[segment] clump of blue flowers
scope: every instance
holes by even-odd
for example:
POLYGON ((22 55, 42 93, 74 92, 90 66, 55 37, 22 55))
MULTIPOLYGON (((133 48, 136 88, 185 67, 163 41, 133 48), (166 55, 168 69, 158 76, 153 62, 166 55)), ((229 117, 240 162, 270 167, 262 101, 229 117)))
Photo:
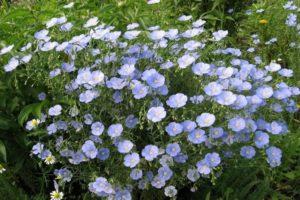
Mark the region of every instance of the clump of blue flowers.
MULTIPOLYGON (((226 39, 229 34, 227 30, 210 31, 205 29, 205 21, 201 19, 192 22, 192 16, 183 16, 177 19, 184 25, 164 30, 157 26, 145 30, 140 28, 138 23, 129 24, 124 32, 117 30, 113 26, 104 24, 95 16, 82 25, 82 34, 72 36, 73 22, 68 22, 66 17, 54 18, 47 22, 45 29, 37 31, 34 35, 35 40, 27 44, 18 51, 16 56, 10 58, 4 68, 7 73, 12 73, 16 70, 27 70, 33 73, 37 73, 54 86, 38 96, 38 100, 45 103, 44 113, 40 119, 30 119, 25 126, 28 131, 46 130, 40 141, 33 145, 32 152, 47 165, 58 164, 63 167, 53 171, 60 186, 64 185, 71 181, 74 172, 81 168, 88 176, 81 178, 95 196, 119 199, 131 199, 134 187, 143 190, 150 188, 162 189, 167 197, 173 197, 177 195, 176 182, 184 177, 186 183, 196 182, 200 179, 214 178, 221 173, 228 157, 235 155, 248 160, 264 155, 266 162, 273 168, 281 164, 284 153, 272 144, 272 139, 288 133, 288 126, 280 113, 293 113, 298 110, 294 98, 300 94, 300 89, 288 84, 288 78, 292 77, 293 71, 274 61, 264 60, 252 50, 227 46, 226 39), (43 67, 43 74, 35 70, 37 62, 49 56, 53 58, 52 64, 43 67), (54 37, 58 34, 68 33, 68 37, 54 37), (210 52, 204 53, 205 47, 210 52)), ((291 13, 285 23, 291 27, 296 26, 297 18, 291 13)), ((12 46, 1 50, 2 55, 11 50, 12 46)))

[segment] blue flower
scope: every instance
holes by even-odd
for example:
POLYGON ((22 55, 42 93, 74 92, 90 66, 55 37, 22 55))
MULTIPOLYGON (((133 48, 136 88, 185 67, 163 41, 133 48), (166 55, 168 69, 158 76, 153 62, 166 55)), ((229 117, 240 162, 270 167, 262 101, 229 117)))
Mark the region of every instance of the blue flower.
POLYGON ((210 137, 216 139, 221 138, 223 136, 224 132, 223 128, 219 127, 211 127, 209 130, 210 137))
POLYGON ((113 99, 115 103, 121 103, 123 100, 122 93, 119 91, 115 91, 113 95, 113 99))
MULTIPOLYGON (((190 181, 195 182, 200 178, 200 174, 199 174, 198 170, 192 169, 188 169, 187 176, 187 177, 190 181)), ((200 167, 201 169, 201 166, 200 167)), ((201 170, 202 172, 202 169, 201 170)))
POLYGON ((69 22, 67 23, 66 23, 60 26, 60 30, 63 31, 67 32, 70 31, 73 26, 73 24, 69 22))
POLYGON ((100 122, 94 122, 91 126, 91 132, 93 135, 98 136, 102 134, 104 130, 104 125, 100 122))
POLYGON ((173 171, 167 166, 162 166, 164 167, 160 167, 158 170, 158 176, 161 180, 166 181, 168 181, 173 175, 173 171))
POLYGON ((124 164, 126 167, 133 168, 140 162, 140 159, 139 154, 135 153, 130 153, 132 154, 127 154, 124 158, 124 164))
POLYGON ((55 175, 61 179, 59 180, 62 180, 64 182, 70 182, 72 178, 73 175, 72 175, 71 171, 66 168, 61 168, 63 169, 56 169, 54 172, 55 175))
POLYGON ((49 115, 52 116, 59 116, 61 113, 62 109, 61 105, 56 105, 52 107, 51 107, 48 112, 49 115))
POLYGON ((219 41, 226 37, 228 35, 228 31, 226 30, 220 30, 216 32, 213 32, 213 36, 215 41, 219 41))
POLYGON ((93 123, 93 119, 94 120, 92 115, 90 114, 86 114, 82 117, 84 117, 84 123, 88 125, 91 125, 93 123))
POLYGON ((175 136, 181 133, 182 133, 183 129, 182 125, 180 123, 172 122, 168 124, 165 129, 168 134, 168 135, 173 136, 175 136))
POLYGON ((132 128, 130 129, 134 128, 135 128, 135 127, 138 123, 138 117, 137 119, 134 115, 130 115, 126 118, 125 123, 125 124, 127 128, 132 128))
POLYGON ((197 124, 193 121, 189 120, 185 120, 185 121, 181 123, 182 127, 183 127, 183 131, 186 132, 190 132, 194 130, 196 128, 197 124))
POLYGON ((166 148, 166 153, 173 157, 177 156, 180 152, 181 150, 181 149, 178 143, 170 143, 172 144, 168 144, 166 148))
POLYGON ((266 130, 271 133, 275 135, 280 134, 286 133, 287 131, 287 125, 285 123, 276 121, 274 121, 266 125, 266 130))
POLYGON ((115 199, 116 200, 132 200, 131 192, 127 189, 122 190, 120 189, 118 190, 116 190, 115 199))
POLYGON ((212 152, 214 153, 209 153, 205 155, 205 158, 204 158, 207 163, 209 166, 210 167, 215 167, 217 166, 221 163, 221 159, 218 153, 212 152))
POLYGON ((114 89, 115 90, 120 90, 124 88, 124 87, 128 85, 128 82, 125 80, 121 78, 113 77, 107 81, 106 82, 107 87, 110 88, 114 89))
POLYGON ((38 98, 41 102, 42 101, 46 99, 46 94, 43 92, 42 92, 38 94, 38 98))
POLYGON ((32 153, 36 155, 41 154, 44 148, 44 144, 40 143, 35 144, 32 148, 32 153))
POLYGON ((280 149, 276 147, 272 146, 267 149, 266 150, 267 157, 267 161, 270 165, 272 167, 276 167, 281 165, 282 152, 281 149, 280 149))
POLYGON ((202 160, 196 163, 196 164, 198 172, 201 174, 207 175, 211 173, 211 169, 209 165, 206 161, 207 160, 202 160))
POLYGON ((195 64, 192 66, 192 70, 194 74, 201 76, 205 74, 207 74, 211 72, 211 65, 207 63, 200 62, 200 63, 195 64))
POLYGON ((267 99, 271 97, 273 95, 273 91, 272 87, 265 85, 264 86, 260 86, 262 87, 257 88, 256 93, 257 96, 263 99, 267 99))
POLYGON ((86 90, 86 91, 81 93, 79 96, 79 101, 85 103, 89 103, 93 100, 99 96, 99 92, 94 90, 86 90))
POLYGON ((49 135, 51 135, 57 132, 58 128, 57 130, 57 125, 54 123, 53 123, 48 126, 47 127, 47 131, 49 135))
POLYGON ((297 25, 297 15, 293 13, 290 13, 287 18, 285 24, 290 27, 293 27, 297 25))
POLYGON ((208 127, 214 124, 214 123, 216 119, 214 115, 209 113, 202 113, 201 115, 197 116, 196 121, 200 127, 208 127))
POLYGON ((284 77, 292 77, 293 75, 293 70, 284 68, 282 69, 277 73, 284 77))
POLYGON ((155 176, 151 182, 151 185, 155 188, 159 189, 165 186, 166 182, 158 176, 155 176))
POLYGON ((149 89, 149 87, 143 84, 139 83, 137 85, 136 83, 132 89, 132 92, 134 96, 135 99, 141 99, 145 97, 148 93, 149 89))
POLYGON ((155 159, 158 155, 159 151, 158 147, 154 145, 147 145, 142 151, 142 155, 146 160, 151 161, 155 159))
POLYGON ((207 138, 205 134, 205 131, 200 129, 196 129, 192 131, 188 134, 188 141, 189 141, 194 144, 199 144, 205 142, 207 138))
POLYGON ((123 65, 122 65, 118 71, 118 73, 122 76, 130 76, 135 70, 135 68, 133 64, 125 64, 123 65))
POLYGON ((269 143, 269 135, 266 133, 261 131, 257 131, 256 133, 255 131, 255 135, 254 140, 255 144, 258 148, 262 148, 268 145, 269 143))
POLYGON ((93 181, 93 187, 96 191, 96 192, 100 193, 104 192, 108 194, 110 194, 114 192, 114 191, 111 184, 108 182, 106 178, 102 177, 98 177, 98 179, 97 177, 94 183, 93 181))
POLYGON ((166 112, 164 108, 165 107, 159 106, 157 107, 152 107, 148 110, 147 115, 147 119, 148 119, 153 122, 158 122, 162 120, 162 119, 166 117, 166 112))
POLYGON ((178 163, 186 163, 187 159, 188 161, 188 156, 185 154, 180 153, 178 154, 174 157, 174 161, 178 163))
POLYGON ((142 74, 142 80, 146 81, 151 87, 155 89, 156 88, 158 88, 164 85, 165 81, 165 77, 159 73, 154 69, 148 69, 150 70, 145 70, 142 74))
POLYGON ((166 102, 168 106, 170 106, 172 108, 179 108, 185 106, 188 98, 187 97, 187 96, 181 93, 177 93, 177 94, 170 96, 166 102))
POLYGON ((240 151, 240 155, 245 158, 250 159, 254 157, 256 152, 254 148, 255 147, 249 146, 243 146, 240 151))
POLYGON ((131 141, 127 140, 124 140, 118 143, 118 151, 123 154, 130 152, 133 147, 133 143, 131 141))
POLYGON ((215 82, 212 82, 210 83, 206 86, 205 86, 204 90, 207 95, 210 96, 214 96, 219 95, 222 91, 223 88, 222 85, 219 84, 215 82))
POLYGON ((117 123, 119 124, 114 124, 110 125, 107 131, 108 135, 112 138, 118 137, 121 136, 122 132, 123 132, 123 128, 122 124, 117 123))
POLYGON ((228 106, 229 105, 233 104, 236 100, 237 99, 237 95, 234 94, 230 91, 223 91, 222 93, 215 97, 215 99, 219 104, 228 106))
POLYGON ((231 119, 230 119, 228 124, 228 128, 234 131, 234 132, 238 132, 246 128, 246 123, 244 119, 240 117, 236 117, 231 119))
POLYGON ((179 68, 183 69, 188 67, 189 66, 193 63, 194 63, 196 59, 195 57, 188 54, 184 55, 177 60, 177 62, 179 66, 179 68))
POLYGON ((137 180, 141 179, 143 174, 142 170, 138 169, 133 169, 130 174, 130 176, 133 180, 137 180))
POLYGON ((110 154, 110 152, 108 148, 100 148, 97 155, 97 158, 103 161, 109 158, 110 154))
POLYGON ((81 149, 82 149, 83 153, 89 158, 93 159, 96 158, 96 157, 98 153, 98 151, 94 144, 94 142, 90 140, 87 140, 83 145, 81 149))

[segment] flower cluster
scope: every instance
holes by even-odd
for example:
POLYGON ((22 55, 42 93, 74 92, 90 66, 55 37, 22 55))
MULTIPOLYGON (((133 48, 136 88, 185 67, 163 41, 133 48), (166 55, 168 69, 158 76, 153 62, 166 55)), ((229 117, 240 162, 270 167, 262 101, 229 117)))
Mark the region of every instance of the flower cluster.
MULTIPOLYGON (((61 92, 60 95, 71 99, 70 103, 54 101, 56 92, 41 93, 37 98, 43 102, 54 97, 53 102, 40 119, 33 119, 27 122, 26 129, 31 132, 39 129, 46 130, 47 137, 33 146, 32 153, 49 165, 59 162, 64 167, 53 171, 60 185, 71 181, 73 170, 89 162, 89 170, 85 169, 87 173, 94 174, 86 182, 90 191, 96 196, 120 199, 130 199, 133 186, 143 190, 151 186, 158 189, 164 188, 165 196, 172 197, 177 195, 176 180, 184 174, 187 181, 195 182, 199 179, 213 177, 221 170, 226 158, 238 154, 245 159, 254 159, 257 152, 265 152, 267 162, 272 168, 281 164, 282 151, 271 144, 271 138, 288 133, 288 126, 279 113, 295 113, 298 109, 293 98, 300 94, 299 88, 289 85, 286 81, 293 75, 293 71, 275 61, 263 60, 254 50, 234 48, 226 45, 227 30, 219 30, 212 32, 205 29, 206 22, 201 19, 190 23, 192 16, 184 16, 177 18, 184 26, 164 30, 157 26, 150 27, 146 30, 142 30, 137 23, 128 24, 126 32, 116 30, 113 26, 101 24, 96 16, 90 19, 82 26, 83 33, 64 40, 56 40, 50 34, 72 32, 73 24, 65 17, 53 18, 45 24, 47 28, 34 33, 35 40, 22 47, 17 56, 12 57, 4 67, 5 72, 11 72, 18 68, 29 70, 45 56, 50 55, 56 59, 51 66, 47 67, 44 79, 62 86, 54 89, 61 92), (234 142, 239 149, 231 148, 234 142), (206 47, 209 52, 205 54, 206 47)), ((64 195, 57 189, 51 193, 52 199, 61 199, 64 195)), ((295 26, 296 16, 289 15, 286 25, 295 26)), ((1 50, 1 55, 12 50, 14 46, 9 46, 1 50)), ((258 35, 251 37, 259 43, 258 35)), ((149 5, 160 1, 148 1, 149 5)))

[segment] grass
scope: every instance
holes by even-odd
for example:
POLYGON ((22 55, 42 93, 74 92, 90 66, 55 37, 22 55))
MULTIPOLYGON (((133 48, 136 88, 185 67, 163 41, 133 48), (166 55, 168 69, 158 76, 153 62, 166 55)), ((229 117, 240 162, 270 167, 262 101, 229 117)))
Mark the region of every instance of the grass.
MULTIPOLYGON (((158 24, 162 27, 167 27, 174 22, 176 18, 182 14, 192 14, 195 18, 202 17, 208 21, 208 28, 222 28, 230 30, 232 46, 237 46, 243 48, 249 46, 251 34, 259 34, 263 43, 275 36, 279 41, 271 47, 262 46, 257 50, 268 62, 281 57, 283 66, 293 69, 295 76, 289 83, 300 86, 300 49, 291 49, 287 46, 293 41, 300 43, 300 38, 296 31, 292 31, 284 25, 286 14, 282 12, 282 5, 287 1, 279 0, 259 0, 252 4, 252 1, 232 1, 219 0, 213 1, 205 0, 201 1, 195 0, 163 0, 159 5, 147 6, 144 0, 105 0, 101 1, 83 0, 75 0, 75 9, 69 10, 61 8, 68 2, 52 0, 27 0, 11 2, 5 0, 1 2, 0 17, 0 46, 14 44, 18 47, 24 45, 26 41, 31 40, 35 31, 44 27, 44 23, 51 18, 65 14, 71 22, 84 21, 92 16, 98 16, 103 22, 114 25, 120 29, 124 29, 128 23, 137 22, 141 24, 143 28, 158 24), (249 17, 242 13, 247 9, 257 10, 261 8, 266 10, 261 14, 255 13, 249 17), (265 19, 269 22, 265 26, 258 23, 260 19, 265 19), (226 13, 229 8, 234 8, 234 14, 226 13)), ((262 165, 249 164, 249 162, 235 163, 237 167, 233 168, 229 165, 215 183, 205 182, 197 186, 199 191, 191 194, 187 188, 180 190, 178 199, 300 199, 300 117, 299 113, 292 116, 285 116, 289 121, 291 133, 274 142, 283 149, 284 154, 282 166, 272 170, 262 165)), ((48 199, 49 179, 44 175, 48 172, 41 171, 38 165, 28 154, 31 145, 21 127, 16 123, 16 119, 22 107, 32 102, 35 95, 31 89, 5 76, 1 69, 0 92, 1 105, 0 118, 0 137, 6 147, 8 172, 0 176, 0 193, 3 199, 48 199)), ((152 199, 152 192, 140 194, 140 199, 152 199)), ((70 199, 77 199, 71 190, 68 194, 70 199)), ((295 3, 300 7, 300 0, 295 3)), ((163 199, 160 195, 156 199, 163 199)))

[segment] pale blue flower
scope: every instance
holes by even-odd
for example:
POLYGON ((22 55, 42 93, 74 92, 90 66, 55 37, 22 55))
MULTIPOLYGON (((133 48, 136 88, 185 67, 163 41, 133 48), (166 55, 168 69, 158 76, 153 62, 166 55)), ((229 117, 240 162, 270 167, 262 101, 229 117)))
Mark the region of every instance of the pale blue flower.
POLYGON ((202 113, 201 115, 197 116, 196 121, 200 127, 208 127, 213 125, 216 119, 214 115, 209 113, 202 113))
POLYGON ((236 100, 237 99, 237 95, 236 95, 230 91, 223 91, 222 93, 215 97, 215 99, 219 104, 229 106, 227 105, 232 105, 236 100))
POLYGON ((182 127, 183 127, 183 131, 186 132, 190 132, 194 130, 196 128, 197 124, 193 121, 189 120, 185 120, 185 121, 181 123, 182 127))
POLYGON ((165 186, 166 182, 158 176, 155 176, 151 182, 151 185, 155 188, 159 189, 165 186))
POLYGON ((276 147, 272 146, 267 149, 266 150, 267 157, 267 161, 270 165, 272 167, 276 167, 281 165, 282 152, 281 149, 280 149, 276 147))
POLYGON ((226 30, 220 30, 216 32, 213 32, 213 36, 215 41, 219 41, 226 37, 228 35, 228 31, 226 30))
POLYGON ((221 85, 216 82, 212 82, 210 83, 204 87, 204 89, 205 93, 209 96, 215 96, 221 94, 222 90, 223 90, 223 86, 221 85))
POLYGON ((263 99, 267 99, 270 98, 273 94, 273 88, 269 86, 265 85, 263 86, 262 86, 256 89, 256 95, 259 97, 263 99))
POLYGON ((166 153, 173 157, 177 156, 180 152, 181 150, 181 149, 178 143, 170 143, 172 144, 168 144, 166 148, 166 153))
POLYGON ((174 122, 170 122, 166 127, 165 129, 168 134, 168 135, 173 136, 175 136, 181 133, 182 133, 183 129, 182 125, 179 123, 174 122))
POLYGON ((138 180, 142 178, 143 174, 142 170, 138 169, 133 169, 130 174, 131 179, 136 180, 138 180))
POLYGON ((128 153, 130 152, 133 147, 133 143, 131 141, 127 140, 122 140, 124 141, 120 141, 118 144, 118 151, 123 154, 128 153))
POLYGON ((255 144, 257 147, 258 148, 262 148, 268 145, 269 143, 269 135, 266 133, 261 131, 257 131, 256 133, 255 131, 255 135, 254 140, 255 144))
POLYGON ((214 167, 218 166, 221 162, 221 159, 218 153, 212 152, 214 153, 209 153, 205 155, 205 160, 209 166, 210 167, 214 167))
POLYGON ((255 147, 249 146, 243 146, 240 151, 240 155, 245 158, 250 159, 254 157, 256 152, 254 148, 255 147))
POLYGON ((210 64, 201 62, 199 63, 197 63, 192 66, 192 71, 193 69, 194 74, 201 76, 204 74, 206 74, 210 73, 211 69, 211 68, 210 64))
POLYGON ((62 109, 61 105, 58 104, 52 107, 48 110, 48 114, 51 116, 59 116, 61 113, 62 109))
POLYGON ((172 108, 179 108, 185 106, 188 98, 187 97, 187 96, 181 93, 177 93, 177 94, 170 96, 166 102, 168 106, 170 106, 172 108))
POLYGON ((211 169, 209 165, 206 161, 207 160, 202 160, 196 163, 196 164, 198 172, 201 174, 207 175, 211 173, 211 169))
POLYGON ((166 116, 166 112, 164 108, 160 106, 156 107, 152 107, 148 110, 147 115, 147 119, 148 119, 153 122, 158 122, 165 118, 166 116))
POLYGON ((166 34, 166 32, 162 30, 156 30, 152 31, 149 35, 149 38, 154 41, 161 40, 166 34))
POLYGON ((210 137, 216 139, 221 138, 223 136, 224 132, 223 128, 221 127, 211 127, 209 130, 210 137))
POLYGON ((98 153, 98 151, 94 144, 94 142, 90 140, 87 140, 83 145, 81 149, 82 149, 83 153, 89 158, 93 159, 96 158, 96 157, 98 153))
POLYGON ((205 142, 207 138, 205 134, 205 131, 200 129, 196 129, 192 131, 188 134, 188 139, 187 137, 188 141, 189 141, 194 144, 199 144, 205 142))
POLYGON ((91 133, 94 135, 98 136, 102 134, 104 130, 104 125, 100 122, 94 122, 91 126, 91 133))
POLYGON ((158 170, 158 176, 161 180, 166 181, 168 181, 173 175, 173 171, 167 166, 162 166, 164 167, 160 167, 158 170))
POLYGON ((139 154, 135 153, 130 153, 132 154, 127 154, 124 158, 124 164, 126 167, 133 168, 140 162, 140 159, 139 154))
POLYGON ((231 119, 230 119, 228 124, 228 128, 234 131, 234 132, 238 132, 246 128, 246 123, 244 119, 240 117, 236 117, 231 119))
POLYGON ((113 124, 109 126, 107 132, 110 137, 113 138, 121 136, 122 132, 123 132, 123 128, 122 124, 118 124, 120 123, 116 124, 113 124))
POLYGON ((196 58, 188 54, 187 54, 185 55, 184 55, 177 60, 178 66, 179 64, 179 68, 183 69, 189 66, 193 63, 194 63, 196 59, 194 59, 196 58))
POLYGON ((159 151, 158 147, 154 145, 147 145, 142 151, 142 155, 146 160, 151 161, 155 159, 158 155, 159 151))
POLYGON ((97 17, 92 17, 94 18, 91 18, 85 23, 83 27, 86 28, 93 27, 91 26, 96 26, 98 23, 99 22, 97 17))
POLYGON ((187 177, 190 181, 195 182, 200 178, 200 174, 199 174, 198 170, 192 169, 188 169, 187 176, 187 177))

